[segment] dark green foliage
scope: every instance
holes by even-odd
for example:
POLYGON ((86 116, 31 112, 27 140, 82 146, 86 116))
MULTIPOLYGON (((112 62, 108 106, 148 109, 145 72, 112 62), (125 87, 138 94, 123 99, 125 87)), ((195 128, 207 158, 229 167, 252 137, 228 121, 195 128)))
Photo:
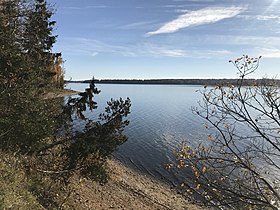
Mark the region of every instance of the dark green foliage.
POLYGON ((85 117, 83 113, 85 111, 86 111, 88 107, 91 111, 97 108, 97 103, 93 101, 94 94, 99 94, 100 92, 95 86, 94 82, 94 78, 93 78, 90 84, 90 87, 85 90, 85 92, 79 93, 80 97, 68 99, 67 105, 63 107, 64 109, 64 114, 68 115, 66 116, 72 116, 70 115, 75 114, 80 118, 85 120, 85 117))
POLYGON ((0 44, 1 48, 0 55, 0 80, 2 85, 6 85, 9 89, 14 88, 21 91, 27 88, 41 88, 45 86, 51 86, 51 82, 54 73, 52 71, 55 59, 51 51, 52 47, 55 42, 56 38, 52 33, 55 22, 50 20, 53 13, 47 4, 45 0, 32 0, 28 1, 22 0, 2 0, 0 3, 0 44))
POLYGON ((27 14, 24 33, 24 36, 28 38, 23 41, 23 46, 26 50, 28 54, 32 54, 39 59, 39 55, 43 56, 45 52, 50 52, 54 43, 56 39, 56 36, 52 35, 53 26, 54 26, 56 22, 50 20, 53 14, 52 10, 49 9, 45 0, 34 0, 34 4, 30 5, 30 10, 27 14))
POLYGON ((92 82, 85 92, 79 94, 80 96, 68 99, 68 103, 62 107, 62 112, 58 117, 63 124, 67 124, 67 126, 63 126, 64 130, 60 130, 60 134, 59 138, 54 137, 51 143, 39 149, 37 153, 38 153, 44 157, 46 156, 41 154, 52 153, 60 155, 59 159, 54 158, 52 163, 49 159, 42 158, 41 161, 46 162, 47 166, 43 171, 49 171, 46 173, 55 174, 60 174, 60 177, 66 177, 74 173, 78 173, 83 176, 89 177, 93 179, 103 180, 100 173, 106 161, 106 160, 115 149, 127 139, 122 133, 123 128, 128 125, 128 121, 123 119, 130 113, 130 108, 131 104, 129 99, 124 100, 111 100, 105 109, 107 113, 100 114, 100 117, 98 121, 94 121, 85 117, 84 112, 88 109, 93 110, 97 107, 95 102, 93 101, 94 93, 98 95, 99 91, 92 82), (82 124, 86 125, 82 131, 71 132, 75 129, 75 124, 82 124), (61 136, 63 134, 67 133, 67 137, 61 136))
MULTIPOLYGON (((22 21, 20 17, 21 13, 19 5, 19 1, 2 1, 0 5, 0 44, 1 48, 0 55, 1 60, 0 61, 0 67, 1 71, 0 72, 1 86, 10 87, 18 81, 24 77, 22 70, 23 66, 21 64, 23 61, 23 56, 21 56, 21 47, 20 43, 21 31, 20 27, 16 27, 19 25, 22 25, 22 21)), ((2 92, 4 90, 1 88, 2 92)))
POLYGON ((40 204, 45 205, 57 206, 56 199, 53 199, 52 194, 58 190, 58 185, 61 192, 69 193, 68 185, 71 178, 76 176, 82 178, 82 177, 104 183, 106 183, 108 176, 106 168, 106 161, 119 145, 123 143, 128 139, 122 133, 123 128, 128 125, 128 121, 123 119, 129 114, 131 105, 129 99, 123 100, 111 100, 105 109, 105 113, 100 114, 100 119, 96 121, 88 119, 83 112, 90 108, 93 111, 96 107, 96 103, 93 101, 94 95, 100 92, 92 82, 89 88, 83 93, 76 97, 68 99, 68 101, 56 115, 57 123, 58 121, 66 126, 57 127, 59 132, 53 132, 41 146, 37 148, 29 158, 27 162, 27 167, 33 180, 37 180, 35 186, 31 186, 32 192, 38 194, 42 200, 40 204), (84 122, 85 126, 83 130, 74 132, 76 123, 80 125, 84 122), (50 185, 42 181, 47 178, 50 185), (43 185, 46 187, 38 187, 43 185))
POLYGON ((22 43, 26 60, 35 73, 33 76, 35 77, 35 81, 37 81, 37 84, 41 86, 46 86, 51 84, 51 80, 53 75, 51 68, 53 60, 51 51, 52 47, 56 40, 56 36, 52 35, 53 27, 56 21, 51 21, 50 19, 53 14, 52 10, 48 8, 47 4, 45 0, 34 0, 30 6, 26 15, 26 21, 24 24, 23 36, 25 37, 22 43))
MULTIPOLYGON (((130 100, 110 100, 104 114, 101 114, 99 120, 95 121, 87 118, 85 111, 95 111, 97 105, 94 99, 94 95, 100 92, 95 86, 93 80, 87 89, 77 97, 71 98, 65 103, 63 98, 51 99, 45 99, 45 93, 57 86, 53 81, 53 65, 57 58, 51 51, 56 38, 52 33, 55 22, 51 20, 52 12, 45 0, 0 0, 0 107, 0 153, 2 157, 6 156, 14 158, 14 163, 0 160, 4 166, 18 164, 16 171, 26 175, 28 182, 24 186, 29 186, 27 190, 35 196, 41 205, 48 209, 58 209, 72 191, 68 186, 72 177, 80 178, 84 177, 103 182, 107 180, 106 160, 117 147, 128 139, 122 133, 124 127, 128 125, 126 118, 130 109, 130 100), (74 128, 77 123, 85 127, 81 130, 74 128)), ((0 201, 5 198, 5 193, 0 194, 0 201)), ((3 176, 11 174, 4 172, 3 176)), ((62 73, 61 68, 56 68, 62 73)))

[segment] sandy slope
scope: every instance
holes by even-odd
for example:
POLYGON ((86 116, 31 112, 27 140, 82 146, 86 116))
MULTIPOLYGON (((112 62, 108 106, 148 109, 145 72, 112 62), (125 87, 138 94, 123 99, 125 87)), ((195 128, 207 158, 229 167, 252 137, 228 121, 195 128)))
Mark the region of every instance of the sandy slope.
POLYGON ((54 92, 50 92, 44 95, 43 98, 46 99, 56 98, 68 96, 79 94, 80 92, 68 89, 59 89, 54 92))
POLYGON ((119 162, 115 160, 110 160, 108 163, 109 167, 112 172, 111 179, 106 185, 102 186, 96 183, 87 181, 83 186, 76 191, 80 201, 81 202, 79 206, 83 209, 90 209, 103 210, 112 209, 135 210, 141 209, 142 210, 158 209, 163 210, 167 209, 178 210, 184 209, 193 210, 198 210, 203 209, 193 204, 192 204, 167 186, 157 181, 140 174, 124 166, 119 162))

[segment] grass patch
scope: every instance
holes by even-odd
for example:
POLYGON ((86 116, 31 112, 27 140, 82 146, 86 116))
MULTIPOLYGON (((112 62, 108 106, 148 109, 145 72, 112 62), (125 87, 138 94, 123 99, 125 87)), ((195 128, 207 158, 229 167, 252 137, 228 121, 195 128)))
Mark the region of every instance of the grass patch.
POLYGON ((27 177, 25 173, 23 168, 21 167, 20 160, 16 158, 6 154, 1 153, 0 162, 0 175, 1 173, 0 180, 0 209, 15 209, 19 210, 34 209, 34 210, 39 209, 41 210, 44 209, 37 200, 37 199, 28 189, 30 182, 27 177))

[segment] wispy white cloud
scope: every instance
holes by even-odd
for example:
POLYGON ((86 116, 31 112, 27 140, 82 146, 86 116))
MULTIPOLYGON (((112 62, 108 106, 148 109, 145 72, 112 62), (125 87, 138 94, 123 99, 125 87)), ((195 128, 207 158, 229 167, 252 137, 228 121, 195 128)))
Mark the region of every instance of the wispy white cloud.
POLYGON ((200 41, 200 44, 204 44, 211 43, 211 45, 227 46, 231 45, 239 48, 240 50, 248 48, 260 47, 265 48, 273 48, 275 47, 280 49, 280 36, 260 36, 230 35, 214 35, 202 36, 201 34, 201 37, 196 37, 196 40, 193 39, 187 36, 183 37, 182 38, 182 42, 185 42, 194 40, 194 42, 200 41))
POLYGON ((265 36, 267 37, 261 36, 219 36, 215 39, 223 40, 225 43, 230 41, 231 44, 241 45, 256 46, 269 48, 276 47, 280 47, 280 37, 272 36, 265 36))
POLYGON ((71 38, 66 38, 62 41, 65 43, 62 43, 61 47, 64 52, 73 55, 92 56, 94 55, 109 54, 125 56, 135 56, 135 53, 127 47, 119 45, 108 44, 94 39, 90 39, 78 37, 75 37, 71 38))
MULTIPOLYGON (((173 2, 202 2, 201 0, 173 0, 173 2)), ((214 2, 216 0, 203 0, 203 2, 210 2, 214 2)))
POLYGON ((85 6, 87 7, 81 6, 67 6, 63 7, 63 9, 74 10, 90 9, 102 9, 109 8, 108 6, 102 5, 93 5, 91 6, 85 6))
POLYGON ((183 8, 187 6, 184 5, 164 5, 160 7, 164 8, 183 8))
POLYGON ((143 54, 148 54, 157 57, 172 57, 176 58, 183 57, 187 57, 188 55, 188 54, 185 50, 177 49, 172 48, 164 46, 160 46, 152 44, 146 44, 142 47, 141 52, 142 50, 143 54))
POLYGON ((221 35, 219 36, 211 36, 205 39, 204 41, 215 45, 217 44, 225 46, 229 45, 233 45, 236 48, 235 53, 242 54, 248 54, 254 56, 260 56, 260 55, 267 58, 280 58, 280 37, 276 36, 235 36, 229 35, 225 36, 221 35))
POLYGON ((187 28, 187 27, 200 25, 214 23, 220 21, 224 19, 231 18, 236 16, 245 10, 247 8, 241 7, 209 7, 200 10, 188 12, 188 13, 181 15, 174 20, 171 21, 166 23, 161 27, 158 30, 146 33, 146 36, 148 36, 165 33, 172 33, 177 31, 183 28, 187 28))
POLYGON ((265 21, 272 20, 276 20, 280 21, 280 16, 278 15, 238 15, 239 18, 243 18, 249 20, 254 20, 265 21))
POLYGON ((63 43, 64 49, 62 49, 65 53, 83 56, 91 56, 93 57, 99 55, 109 55, 129 57, 158 57, 181 58, 210 58, 222 56, 227 55, 232 53, 226 50, 221 49, 215 50, 209 50, 201 49, 203 50, 195 49, 191 49, 187 50, 173 47, 165 45, 160 45, 149 43, 141 43, 134 45, 130 45, 120 46, 122 45, 109 44, 96 40, 92 39, 80 38, 72 38, 67 40, 67 43, 63 43))
POLYGON ((94 52, 90 54, 92 55, 90 56, 94 57, 98 55, 100 53, 96 52, 94 52))
POLYGON ((92 6, 88 6, 85 8, 90 9, 101 9, 108 8, 108 6, 102 5, 94 5, 92 6))
POLYGON ((74 6, 76 7, 72 6, 66 6, 64 7, 63 8, 63 9, 76 10, 81 10, 82 8, 83 7, 78 7, 74 6))
POLYGON ((199 58, 210 59, 210 58, 222 56, 231 54, 231 52, 227 50, 206 50, 202 49, 200 50, 196 49, 188 50, 176 49, 164 46, 161 46, 153 45, 150 44, 145 46, 144 51, 147 54, 157 57, 164 57, 183 58, 199 58))
POLYGON ((188 9, 187 9, 176 9, 175 11, 179 13, 188 13, 192 11, 188 9))
POLYGON ((216 58, 227 55, 232 54, 232 52, 228 50, 220 49, 222 50, 201 50, 193 52, 195 57, 198 58, 206 58, 210 59, 214 57, 216 58))
POLYGON ((138 29, 142 28, 145 29, 148 27, 146 26, 154 23, 154 21, 143 21, 141 22, 136 22, 121 26, 120 28, 123 29, 138 29))
POLYGON ((259 55, 261 55, 266 58, 280 58, 280 49, 278 48, 256 48, 256 53, 257 51, 259 55))

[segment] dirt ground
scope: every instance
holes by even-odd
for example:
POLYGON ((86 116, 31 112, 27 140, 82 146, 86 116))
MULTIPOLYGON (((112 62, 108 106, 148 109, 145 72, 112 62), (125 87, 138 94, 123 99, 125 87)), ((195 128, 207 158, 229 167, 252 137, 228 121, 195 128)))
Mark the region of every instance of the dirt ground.
POLYGON ((111 179, 107 184, 103 185, 94 182, 86 181, 83 185, 83 187, 79 187, 76 192, 80 200, 79 205, 83 209, 106 210, 110 209, 129 210, 177 210, 199 210, 203 209, 193 204, 192 204, 179 194, 178 194, 168 186, 156 180, 153 180, 146 176, 140 174, 126 167, 116 160, 109 160, 108 164, 111 171, 111 179))

